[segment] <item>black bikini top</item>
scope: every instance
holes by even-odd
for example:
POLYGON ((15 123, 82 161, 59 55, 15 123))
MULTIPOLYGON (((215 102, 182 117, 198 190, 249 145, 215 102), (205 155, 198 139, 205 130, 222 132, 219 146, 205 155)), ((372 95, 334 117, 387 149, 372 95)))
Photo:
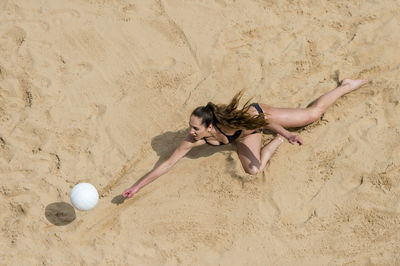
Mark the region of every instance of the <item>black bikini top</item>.
POLYGON ((237 130, 233 135, 229 135, 225 134, 215 123, 215 126, 223 135, 227 137, 229 143, 232 143, 233 142, 241 135, 242 131, 243 130, 237 130))
MULTIPOLYGON (((237 130, 233 135, 229 135, 225 134, 216 124, 214 126, 225 136, 227 137, 229 143, 232 143, 233 142, 241 135, 242 131, 243 130, 237 130)), ((206 137, 203 138, 207 144, 212 145, 214 145, 208 142, 206 137)), ((218 142, 221 144, 219 145, 224 145, 226 144, 222 142, 218 142)))

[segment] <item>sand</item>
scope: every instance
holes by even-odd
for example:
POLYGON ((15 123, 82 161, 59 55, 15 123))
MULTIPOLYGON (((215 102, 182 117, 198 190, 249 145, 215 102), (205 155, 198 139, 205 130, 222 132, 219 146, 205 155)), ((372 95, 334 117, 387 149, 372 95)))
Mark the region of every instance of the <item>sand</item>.
MULTIPOLYGON (((92 0, 26 1, 0 0, 0 200, 1 212, 0 257, 2 265, 400 265, 400 233, 400 77, 400 2, 395 0, 375 1, 294 1, 164 0, 158 1, 92 0), (305 143, 302 147, 283 143, 264 171, 256 176, 244 174, 233 145, 195 149, 166 174, 143 189, 131 199, 123 201, 120 194, 170 155, 186 133, 190 111, 208 102, 227 103, 236 92, 246 88, 245 98, 282 107, 304 107, 321 94, 335 88, 339 80, 346 78, 369 78, 370 83, 338 100, 319 121, 298 131, 305 143), (74 210, 70 203, 69 192, 79 181, 94 184, 102 196, 94 209, 87 212, 74 210)), ((266 134, 263 141, 268 142, 272 136, 266 134)))

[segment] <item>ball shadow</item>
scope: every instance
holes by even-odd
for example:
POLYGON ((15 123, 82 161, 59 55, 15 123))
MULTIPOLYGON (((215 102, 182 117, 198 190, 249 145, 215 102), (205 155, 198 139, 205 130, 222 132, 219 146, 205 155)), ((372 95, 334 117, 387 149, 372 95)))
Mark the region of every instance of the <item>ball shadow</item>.
POLYGON ((57 203, 52 203, 46 206, 45 211, 45 216, 49 222, 57 226, 62 226, 66 225, 70 223, 76 219, 76 214, 74 209, 73 206, 65 202, 55 202, 57 203))

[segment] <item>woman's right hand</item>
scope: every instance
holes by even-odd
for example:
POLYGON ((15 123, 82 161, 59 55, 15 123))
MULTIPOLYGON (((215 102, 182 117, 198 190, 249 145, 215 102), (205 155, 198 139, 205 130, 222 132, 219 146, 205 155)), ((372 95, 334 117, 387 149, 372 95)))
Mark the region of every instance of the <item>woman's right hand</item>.
POLYGON ((126 198, 130 198, 140 190, 140 188, 136 186, 134 186, 132 187, 127 189, 123 192, 122 196, 126 198))
POLYGON ((293 134, 294 135, 290 135, 288 138, 289 143, 293 144, 298 143, 300 145, 304 144, 303 143, 302 139, 298 136, 293 134))

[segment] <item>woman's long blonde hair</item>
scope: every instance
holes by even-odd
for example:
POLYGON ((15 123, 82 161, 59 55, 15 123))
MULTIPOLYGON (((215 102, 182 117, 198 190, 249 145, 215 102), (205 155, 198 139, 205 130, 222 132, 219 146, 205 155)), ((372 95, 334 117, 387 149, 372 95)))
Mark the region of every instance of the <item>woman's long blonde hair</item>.
POLYGON ((203 124, 207 127, 211 124, 215 124, 218 123, 230 128, 237 130, 242 129, 253 130, 265 127, 268 123, 266 118, 264 114, 252 115, 247 112, 251 106, 249 99, 240 110, 238 108, 240 100, 243 95, 244 91, 242 90, 236 94, 228 105, 222 104, 217 105, 211 102, 204 106, 197 107, 191 114, 203 119, 202 120, 203 124))

